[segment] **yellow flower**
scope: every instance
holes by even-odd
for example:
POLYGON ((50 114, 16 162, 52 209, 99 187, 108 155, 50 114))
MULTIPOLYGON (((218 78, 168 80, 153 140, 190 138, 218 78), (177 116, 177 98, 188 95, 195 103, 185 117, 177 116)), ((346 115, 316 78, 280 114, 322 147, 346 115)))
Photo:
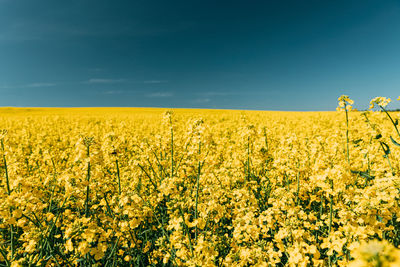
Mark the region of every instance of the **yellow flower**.
POLYGON ((65 249, 66 247, 67 251, 73 251, 74 249, 73 244, 71 239, 68 239, 65 244, 65 249))
POLYGON ((360 247, 359 247, 351 253, 355 259, 349 266, 380 266, 385 267, 396 266, 400 266, 400 249, 397 249, 386 241, 374 241, 376 240, 368 242, 370 243, 363 242, 360 247))
POLYGON ((345 95, 341 95, 338 99, 338 104, 337 111, 344 110, 350 111, 352 108, 352 104, 353 106, 354 102, 353 100, 348 97, 350 96, 345 95))
POLYGON ((30 240, 28 244, 25 249, 26 252, 31 253, 35 251, 36 246, 37 242, 34 240, 30 240))
POLYGON ((18 219, 22 217, 22 211, 19 209, 17 209, 13 211, 13 216, 17 219, 18 219))
POLYGON ((0 132, 0 139, 4 139, 8 132, 6 129, 1 129, 0 132))
POLYGON ((370 106, 369 109, 371 109, 375 107, 375 105, 377 105, 381 107, 386 107, 391 101, 391 99, 390 98, 382 97, 377 97, 373 98, 370 102, 370 106))

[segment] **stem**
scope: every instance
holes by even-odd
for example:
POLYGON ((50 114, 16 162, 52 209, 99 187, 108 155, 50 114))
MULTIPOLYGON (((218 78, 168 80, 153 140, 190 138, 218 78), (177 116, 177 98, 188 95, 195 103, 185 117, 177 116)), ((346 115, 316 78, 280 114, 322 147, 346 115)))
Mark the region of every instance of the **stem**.
MULTIPOLYGON (((170 243, 170 240, 168 235, 167 234, 166 230, 164 228, 164 223, 160 221, 156 213, 154 208, 150 203, 149 201, 144 201, 142 197, 143 203, 152 209, 154 216, 155 214, 155 219, 156 219, 158 224, 161 226, 161 230, 164 236, 168 243, 170 243)), ((170 253, 172 257, 172 261, 174 262, 175 266, 177 266, 177 263, 175 259, 177 257, 176 252, 173 246, 170 250, 170 253)), ((182 212, 180 208, 181 214, 182 212)))
MULTIPOLYGON (((297 186, 296 201, 296 205, 300 204, 299 203, 299 199, 300 183, 300 175, 298 170, 297 175, 297 186)), ((299 163, 297 163, 297 168, 299 168, 299 163)))
MULTIPOLYGON (((197 220, 198 216, 198 199, 199 187, 199 183, 201 171, 201 165, 200 160, 199 158, 198 165, 198 169, 196 185, 196 191, 195 208, 195 220, 197 220)), ((201 142, 199 142, 199 148, 198 153, 200 156, 201 150, 201 142)), ((196 224, 195 231, 195 238, 197 241, 197 226, 196 224)))
POLYGON ((383 146, 382 142, 380 142, 380 144, 385 154, 384 157, 387 159, 389 166, 391 170, 392 175, 395 175, 395 171, 394 173, 389 157, 389 154, 386 154, 385 149, 383 146))
POLYGON ((347 151, 347 160, 349 165, 350 165, 349 150, 349 126, 348 113, 347 106, 345 103, 345 107, 346 123, 346 135, 347 151))
POLYGON ((193 246, 191 241, 190 232, 188 226, 186 224, 184 214, 180 206, 179 209, 181 216, 183 220, 183 225, 186 231, 187 236, 189 241, 189 247, 192 257, 194 257, 193 246))
POLYGON ((115 160, 117 170, 118 182, 119 195, 121 195, 121 188, 120 175, 120 171, 118 161, 118 159, 116 159, 116 162, 115 160))
POLYGON ((400 133, 396 125, 396 123, 395 123, 390 115, 384 107, 380 106, 380 107, 387 115, 391 121, 394 126, 397 133, 400 138, 400 133))
POLYGON ((331 196, 330 199, 330 211, 329 224, 329 228, 328 230, 330 234, 331 231, 332 223, 333 207, 333 196, 331 196))
POLYGON ((91 167, 90 162, 90 151, 89 147, 91 146, 87 146, 87 155, 89 159, 87 170, 87 180, 86 193, 85 210, 85 216, 88 217, 89 213, 89 196, 90 190, 89 186, 90 176, 90 171, 91 167))
MULTIPOLYGON (((3 139, 0 139, 1 143, 1 147, 3 152, 3 157, 5 173, 6 183, 7 190, 7 194, 10 195, 11 193, 9 182, 9 178, 7 164, 5 153, 4 143, 3 139)), ((11 255, 11 259, 15 258, 14 257, 14 231, 12 223, 10 226, 10 237, 11 255)), ((10 206, 10 216, 12 213, 12 209, 10 206)))
POLYGON ((52 203, 53 205, 53 200, 56 184, 57 184, 56 181, 57 174, 54 160, 53 159, 52 157, 51 160, 53 167, 54 171, 53 178, 52 193, 51 191, 50 201, 48 209, 48 213, 49 212, 51 211, 52 203))
POLYGON ((6 253, 6 249, 2 248, 0 248, 0 253, 3 257, 4 260, 7 267, 11 266, 10 262, 8 261, 6 253))
POLYGON ((285 174, 286 182, 285 180, 286 184, 286 187, 287 191, 291 191, 289 189, 289 176, 286 172, 285 174))
POLYGON ((14 257, 14 234, 13 225, 10 225, 10 233, 11 245, 10 243, 11 247, 11 259, 15 258, 14 257))
MULTIPOLYGON (((330 198, 330 207, 329 224, 328 235, 330 235, 332 226, 333 209, 333 195, 331 195, 330 198)), ((328 265, 331 266, 332 266, 331 261, 331 257, 329 254, 328 261, 328 265)), ((333 192, 333 182, 331 179, 331 188, 333 192)))
MULTIPOLYGON (((319 214, 319 218, 317 219, 321 220, 322 215, 323 211, 323 197, 321 193, 320 200, 319 214)), ((316 240, 318 240, 318 233, 323 231, 321 231, 321 226, 318 226, 318 231, 316 231, 316 240)))
POLYGON ((171 178, 173 177, 174 165, 174 161, 173 154, 174 156, 174 151, 173 140, 174 142, 172 122, 171 120, 171 178))
POLYGON ((138 164, 138 165, 143 172, 149 179, 149 180, 155 189, 156 190, 157 190, 157 186, 155 182, 153 180, 150 175, 141 164, 138 164))
POLYGON ((250 177, 250 137, 248 137, 247 150, 247 179, 251 178, 250 177))
POLYGON ((267 153, 269 149, 268 139, 267 138, 267 134, 265 128, 264 129, 265 142, 267 153))
POLYGON ((7 191, 7 192, 9 196, 11 192, 9 182, 9 178, 7 164, 6 158, 4 152, 5 154, 4 143, 2 138, 1 140, 1 145, 3 152, 3 157, 5 172, 6 183, 7 191))

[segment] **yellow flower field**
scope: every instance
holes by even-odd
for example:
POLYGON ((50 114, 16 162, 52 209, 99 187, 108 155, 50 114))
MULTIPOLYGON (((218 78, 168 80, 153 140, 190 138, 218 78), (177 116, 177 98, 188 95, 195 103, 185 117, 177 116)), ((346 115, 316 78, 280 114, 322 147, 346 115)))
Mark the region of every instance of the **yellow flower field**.
POLYGON ((338 112, 285 112, 176 109, 172 112, 165 109, 129 108, 0 108, 0 266, 7 266, 130 266, 284 266, 399 266, 400 224, 400 146, 400 137, 397 132, 398 112, 383 112, 385 99, 375 99, 375 107, 381 107, 382 111, 366 112, 350 111, 351 99, 341 98, 338 112))

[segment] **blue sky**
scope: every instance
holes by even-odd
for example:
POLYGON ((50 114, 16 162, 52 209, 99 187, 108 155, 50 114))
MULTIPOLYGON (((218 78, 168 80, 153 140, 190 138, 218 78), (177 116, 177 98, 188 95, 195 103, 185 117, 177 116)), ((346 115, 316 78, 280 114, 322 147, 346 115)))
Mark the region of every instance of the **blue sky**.
MULTIPOLYGON (((42 0, 0 0, 0 106, 110 106, 287 110, 334 110, 340 94, 347 94, 356 101, 356 108, 367 108, 369 100, 376 96, 387 96, 395 100, 400 94, 400 1, 340 1, 280 1, 237 1, 193 0, 189 1, 119 0, 76 0, 64 1, 42 0)), ((395 101, 389 107, 399 109, 400 103, 395 101)))

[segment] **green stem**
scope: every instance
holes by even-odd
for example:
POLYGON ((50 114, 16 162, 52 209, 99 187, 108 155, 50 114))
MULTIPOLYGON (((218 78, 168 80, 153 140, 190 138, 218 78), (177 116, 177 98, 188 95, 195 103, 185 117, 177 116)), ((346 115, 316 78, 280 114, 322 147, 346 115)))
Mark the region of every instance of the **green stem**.
POLYGON ((265 128, 264 129, 265 142, 267 153, 269 149, 268 139, 267 138, 267 134, 265 128))
POLYGON ((179 209, 181 216, 183 220, 183 225, 186 231, 187 236, 189 241, 189 247, 192 257, 194 257, 193 247, 191 239, 189 227, 186 224, 184 214, 180 206, 179 209))
MULTIPOLYGON (((150 203, 149 201, 144 201, 142 197, 143 203, 152 209, 154 216, 157 221, 157 223, 161 226, 161 230, 165 239, 166 239, 169 244, 170 242, 170 240, 168 235, 165 229, 164 228, 164 223, 160 221, 156 213, 154 208, 150 203)), ((175 258, 179 257, 176 255, 176 251, 174 247, 172 247, 170 251, 170 253, 172 257, 172 261, 174 262, 175 266, 177 266, 177 263, 175 259, 175 258)), ((181 212, 181 209, 180 210, 181 212)))
POLYGON ((9 178, 7 165, 7 161, 6 161, 4 145, 3 139, 1 139, 1 145, 3 152, 3 158, 5 171, 6 185, 7 189, 7 193, 9 196, 11 192, 9 182, 9 178))
POLYGON ((117 175, 118 179, 118 183, 119 195, 121 195, 121 188, 120 175, 120 171, 118 161, 118 159, 116 159, 115 164, 116 162, 117 175))
POLYGON ((345 103, 345 107, 346 123, 346 136, 347 152, 347 160, 349 165, 350 165, 349 148, 349 126, 348 113, 347 106, 345 103))
MULTIPOLYGON (((300 178, 299 169, 297 172, 297 185, 296 200, 296 205, 300 204, 299 203, 299 199, 300 183, 300 178)), ((297 167, 299 168, 299 163, 297 163, 297 167)))
POLYGON ((396 175, 395 174, 392 167, 389 156, 389 154, 387 154, 385 148, 384 149, 383 144, 381 141, 380 144, 385 154, 384 156, 387 160, 390 168, 391 170, 392 175, 396 175))
MULTIPOLYGON (((333 210, 333 195, 331 195, 330 198, 330 207, 329 224, 328 235, 330 235, 332 227, 333 210)), ((331 260, 331 256, 329 256, 328 259, 328 265, 331 266, 332 266, 331 260)), ((331 181, 331 187, 333 193, 333 181, 331 181)))
POLYGON ((396 124, 388 112, 384 107, 380 106, 380 108, 384 111, 391 121, 394 126, 397 133, 400 138, 400 133, 398 129, 396 124))
MULTIPOLYGON (((6 159, 5 154, 4 142, 3 139, 0 139, 1 143, 1 147, 3 152, 3 157, 5 173, 6 183, 7 190, 7 194, 10 195, 11 193, 9 182, 9 177, 7 163, 6 159)), ((11 259, 15 258, 14 257, 14 232, 13 225, 10 225, 10 237, 11 255, 11 259)), ((10 206, 10 214, 12 214, 12 209, 10 206)))
MULTIPOLYGON (((201 171, 201 165, 200 160, 199 158, 198 165, 198 169, 196 185, 196 191, 195 208, 195 220, 197 220, 198 216, 198 201, 199 187, 199 183, 201 171)), ((198 153, 200 156, 201 150, 201 142, 199 142, 199 148, 198 153)), ((196 224, 195 231, 195 238, 197 241, 197 226, 196 224)))
MULTIPOLYGON (((332 225, 333 211, 333 195, 331 195, 330 198, 330 208, 329 223, 329 227, 328 231, 330 235, 331 232, 332 225)), ((331 185, 332 193, 333 191, 333 182, 332 180, 330 181, 331 185)))
MULTIPOLYGON (((318 218, 320 221, 323 213, 323 197, 321 194, 320 199, 319 215, 319 218, 318 218)), ((323 231, 321 231, 321 226, 318 226, 318 231, 316 231, 316 240, 318 240, 318 233, 323 231)))
POLYGON ((6 253, 6 249, 2 248, 0 248, 0 253, 3 257, 4 260, 7 267, 11 266, 10 262, 8 261, 6 253))
POLYGON ((174 153, 174 141, 172 122, 171 123, 171 178, 173 177, 174 165, 174 157, 173 159, 174 153))
POLYGON ((247 150, 247 179, 250 179, 250 137, 248 137, 247 150))
POLYGON ((329 227, 328 232, 331 233, 332 223, 333 207, 333 196, 331 196, 330 199, 330 212, 329 223, 329 227))
POLYGON ((90 171, 91 167, 90 162, 90 154, 89 145, 87 148, 87 155, 89 159, 87 170, 87 181, 86 192, 85 209, 85 216, 88 217, 89 213, 89 199, 90 189, 89 185, 90 177, 90 171))
POLYGON ((143 172, 149 179, 149 180, 155 189, 156 190, 157 190, 157 186, 155 182, 153 180, 150 175, 146 170, 141 164, 138 164, 139 167, 143 172))
POLYGON ((53 177, 53 181, 51 182, 53 182, 51 194, 50 199, 48 210, 49 213, 51 210, 51 208, 53 204, 53 200, 55 189, 57 183, 56 180, 57 174, 54 160, 53 159, 52 157, 51 159, 54 171, 53 177))

